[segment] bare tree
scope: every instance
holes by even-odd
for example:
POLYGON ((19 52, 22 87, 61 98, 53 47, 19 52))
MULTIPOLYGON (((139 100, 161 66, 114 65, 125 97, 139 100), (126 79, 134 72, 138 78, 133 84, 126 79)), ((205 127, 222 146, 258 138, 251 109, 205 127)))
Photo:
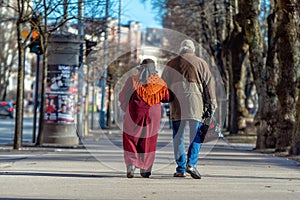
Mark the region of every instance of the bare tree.
POLYGON ((228 122, 229 120, 228 129, 231 134, 243 133, 245 128, 245 124, 244 120, 245 114, 245 108, 244 104, 245 96, 243 90, 244 86, 243 81, 242 70, 245 59, 248 51, 248 47, 246 43, 243 29, 241 27, 241 14, 236 13, 233 19, 234 23, 233 24, 233 30, 229 33, 228 38, 225 44, 224 43, 225 53, 228 61, 227 63, 229 78, 228 88, 229 98, 229 103, 228 108, 229 106, 228 122))
MULTIPOLYGON (((262 106, 260 106, 258 114, 256 118, 257 137, 256 148, 259 149, 274 148, 276 143, 275 133, 278 125, 280 121, 278 117, 278 100, 276 92, 276 88, 278 83, 278 72, 279 70, 276 57, 275 29, 276 25, 276 21, 275 8, 276 6, 274 1, 271 1, 269 14, 267 18, 267 36, 268 40, 267 43, 266 60, 266 64, 263 75, 265 85, 259 86, 261 87, 260 94, 260 99, 262 106)), ((263 38, 267 38, 264 35, 263 38)))
MULTIPOLYGON (((296 107, 296 122, 292 135, 292 141, 290 154, 295 155, 300 155, 300 78, 299 71, 298 69, 297 82, 297 94, 296 94, 298 99, 296 107)), ((298 6, 296 8, 296 21, 298 29, 297 33, 298 43, 296 44, 299 50, 300 44, 299 45, 300 38, 300 32, 299 30, 300 24, 299 20, 300 16, 300 6, 298 3, 298 6)), ((297 64, 299 67, 300 62, 299 58, 297 61, 298 64, 297 64)))
MULTIPOLYGON (((33 31, 38 35, 39 50, 43 55, 42 65, 43 67, 42 73, 41 98, 40 106, 41 105, 39 125, 39 132, 37 144, 38 146, 41 142, 43 126, 43 118, 45 111, 45 92, 47 75, 48 39, 53 32, 60 31, 65 31, 65 26, 74 23, 77 19, 78 14, 77 11, 77 1, 73 0, 58 0, 54 1, 50 0, 19 0, 15 1, 6 1, 9 2, 5 7, 9 8, 14 11, 15 15, 16 31, 16 35, 6 32, 6 36, 15 37, 15 42, 17 42, 18 58, 18 80, 16 100, 16 116, 14 146, 15 149, 19 149, 22 145, 23 108, 24 88, 23 82, 24 78, 24 64, 23 60, 25 55, 25 49, 35 41, 30 41, 33 31), (24 27, 30 25, 32 26, 27 38, 22 38, 22 31, 24 27), (38 21, 33 20, 33 16, 40 16, 38 21)), ((97 16, 101 18, 106 0, 89 0, 87 4, 88 11, 93 10, 92 16, 97 16)), ((1 91, 1 96, 3 93, 2 87, 5 87, 8 78, 0 75, 1 91)), ((7 62, 5 65, 7 68, 0 68, 0 71, 7 75, 11 64, 7 62)), ((8 46, 13 48, 14 46, 7 42, 3 39, 8 46)), ((0 22, 4 20, 12 20, 7 18, 3 17, 0 22)), ((91 16, 91 12, 87 12, 87 17, 91 16)), ((17 60, 12 57, 10 58, 15 62, 17 60)), ((4 55, 1 59, 1 60, 6 59, 4 55)), ((5 6, 1 4, 1 8, 5 6)), ((2 60, 0 65, 2 67, 2 60)))
MULTIPOLYGON (((22 0, 18 0, 16 4, 8 5, 17 12, 17 16, 16 25, 17 29, 18 45, 18 85, 16 105, 16 118, 15 129, 14 148, 19 149, 22 145, 22 135, 23 113, 23 99, 24 93, 23 89, 24 71, 24 63, 23 61, 25 49, 28 45, 29 39, 28 37, 24 42, 21 38, 22 27, 27 23, 31 23, 32 31, 36 31, 38 35, 40 50, 44 55, 43 58, 42 85, 41 100, 40 104, 42 107, 40 114, 40 116, 44 116, 44 109, 45 93, 47 73, 48 38, 51 33, 57 30, 61 27, 68 21, 76 18, 74 16, 68 17, 66 19, 66 15, 60 13, 65 10, 63 8, 67 2, 66 0, 59 0, 54 2, 45 0, 39 1, 22 0), (32 15, 41 15, 41 21, 36 22, 32 21, 32 15), (48 18, 50 19, 51 23, 48 24, 48 18)), ((39 144, 43 127, 43 117, 40 117, 39 126, 39 135, 38 139, 37 144, 39 144)))
POLYGON ((18 46, 18 82, 17 86, 16 107, 15 127, 14 144, 14 149, 20 149, 22 145, 22 136, 23 114, 23 109, 24 89, 23 91, 24 85, 24 64, 23 60, 25 55, 25 50, 27 43, 26 45, 28 38, 24 41, 23 42, 21 34, 22 30, 22 25, 30 19, 30 1, 24 1, 18 0, 17 5, 11 4, 13 5, 9 5, 16 10, 17 15, 16 26, 17 30, 18 46))
POLYGON ((298 39, 297 30, 299 30, 299 27, 297 27, 296 16, 300 16, 297 10, 297 0, 278 0, 277 14, 278 17, 276 35, 277 49, 277 55, 279 63, 279 72, 280 76, 277 91, 279 102, 279 109, 280 125, 278 130, 275 135, 277 139, 276 144, 276 151, 284 151, 291 143, 292 131, 295 125, 295 113, 297 94, 296 89, 297 77, 299 77, 299 58, 298 39))
POLYGON ((297 91, 298 99, 296 107, 296 121, 292 135, 292 140, 290 154, 295 155, 300 155, 300 97, 300 78, 298 81, 298 87, 297 91))
POLYGON ((284 150, 290 145, 297 151, 299 127, 295 123, 299 117, 295 118, 296 108, 296 101, 299 95, 296 90, 296 83, 299 76, 299 55, 297 49, 299 45, 299 8, 295 0, 283 1, 279 0, 265 1, 254 0, 248 1, 244 0, 206 1, 163 1, 157 0, 152 2, 154 7, 160 7, 164 26, 184 33, 194 38, 203 45, 219 66, 221 72, 224 68, 223 80, 228 82, 229 105, 228 128, 231 133, 241 133, 245 127, 243 121, 247 114, 244 100, 245 78, 244 69, 250 61, 251 68, 249 77, 253 79, 258 97, 258 111, 255 116, 255 122, 257 133, 256 149, 275 148, 279 151, 284 150), (227 27, 226 32, 222 31, 222 27, 227 27), (213 18, 208 14, 213 14, 213 18), (292 139, 292 129, 294 134, 292 139))
MULTIPOLYGON (((204 56, 204 50, 208 54, 205 58, 210 65, 221 73, 222 80, 226 86, 227 92, 230 91, 229 85, 234 89, 234 84, 229 84, 233 81, 230 82, 229 76, 239 77, 240 72, 238 73, 230 73, 229 67, 231 67, 231 60, 235 61, 235 58, 231 57, 228 50, 230 45, 234 45, 232 51, 236 50, 234 43, 243 42, 239 40, 241 38, 236 38, 237 34, 233 33, 240 30, 234 28, 231 17, 230 16, 234 15, 232 12, 233 3, 229 1, 216 0, 212 1, 197 1, 193 0, 185 1, 162 1, 158 0, 156 1, 152 1, 153 8, 159 8, 163 10, 160 11, 163 27, 176 30, 189 36, 201 45, 199 52, 199 56, 204 56)), ((232 121, 236 126, 233 125, 236 129, 231 131, 237 131, 237 121, 235 117, 232 121)), ((236 62, 239 70, 241 72, 241 65, 236 62)), ((239 101, 232 99, 232 103, 239 102, 239 101)), ((236 111, 230 110, 229 113, 236 113, 236 111)), ((226 108, 222 108, 219 110, 227 110, 226 108)), ((238 55, 233 52, 232 56, 238 55)), ((231 106, 232 110, 237 107, 231 106)), ((240 58, 236 57, 239 63, 240 58)), ((224 104, 219 104, 221 108, 224 104)), ((172 37, 168 39, 172 41, 172 37)), ((230 116, 234 117, 237 115, 232 115, 230 116)))
MULTIPOLYGON (((77 21, 78 19, 78 2, 70 0, 60 0, 54 1, 44 0, 35 6, 40 9, 37 10, 41 10, 43 18, 43 23, 40 24, 40 26, 37 26, 37 30, 39 30, 41 43, 41 48, 44 55, 43 58, 43 67, 44 65, 42 76, 41 96, 41 100, 40 104, 42 109, 40 110, 39 127, 39 131, 37 140, 36 145, 41 145, 43 136, 44 124, 45 104, 46 88, 47 84, 48 58, 49 51, 48 50, 49 37, 54 33, 57 33, 57 31, 62 34, 67 34, 67 26, 70 26, 74 20, 77 21)), ((84 54, 80 55, 80 60, 82 60, 83 55, 84 54)), ((82 97, 78 97, 79 101, 82 97)), ((83 88, 79 88, 80 91, 83 88)), ((82 87, 83 85, 78 86, 82 87)))
MULTIPOLYGON (((247 44, 249 44, 249 52, 250 54, 249 58, 251 62, 251 67, 258 96, 259 106, 258 111, 255 117, 255 122, 257 129, 257 138, 256 148, 261 149, 269 147, 273 145, 274 147, 274 137, 269 137, 267 136, 273 132, 268 133, 271 118, 269 116, 273 114, 274 118, 272 120, 277 117, 274 116, 276 110, 273 106, 273 96, 267 92, 271 92, 266 81, 269 80, 269 85, 274 86, 275 82, 271 82, 276 77, 267 77, 268 75, 267 70, 273 71, 270 67, 274 66, 274 61, 273 63, 274 55, 273 51, 274 46, 269 39, 269 48, 268 59, 267 59, 269 68, 266 68, 265 64, 264 53, 264 42, 263 38, 259 19, 260 11, 260 1, 256 0, 252 0, 250 1, 240 1, 240 5, 242 13, 245 13, 242 18, 243 18, 243 26, 247 40, 247 44), (272 142, 267 143, 271 138, 272 142)), ((272 33, 271 18, 269 18, 270 29, 269 30, 269 37, 272 38, 273 37, 272 33)), ((274 128, 273 127, 270 129, 274 130, 274 128)))
MULTIPOLYGON (((7 96, 7 89, 9 82, 9 78, 12 71, 12 67, 15 66, 15 61, 17 58, 17 44, 15 21, 15 12, 12 8, 11 10, 8 5, 5 5, 5 3, 1 3, 0 12, 0 29, 3 30, 0 34, 0 42, 2 49, 0 52, 0 99, 5 100, 7 96)), ((10 99, 12 98, 11 96, 10 99)))

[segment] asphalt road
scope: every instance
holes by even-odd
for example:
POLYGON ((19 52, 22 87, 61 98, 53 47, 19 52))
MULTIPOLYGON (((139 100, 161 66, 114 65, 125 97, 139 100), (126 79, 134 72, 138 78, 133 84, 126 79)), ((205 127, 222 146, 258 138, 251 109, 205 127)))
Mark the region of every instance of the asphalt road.
MULTIPOLYGON (((0 145, 12 144, 14 139, 15 125, 15 118, 13 119, 1 117, 0 120, 0 145)), ((33 128, 33 117, 24 117, 23 122, 23 134, 22 139, 23 143, 28 143, 32 142, 33 128)))

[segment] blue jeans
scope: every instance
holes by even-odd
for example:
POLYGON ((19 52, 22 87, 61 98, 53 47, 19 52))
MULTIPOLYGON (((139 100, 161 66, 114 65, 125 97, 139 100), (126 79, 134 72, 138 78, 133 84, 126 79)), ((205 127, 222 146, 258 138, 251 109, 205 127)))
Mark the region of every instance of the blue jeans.
POLYGON ((188 165, 196 167, 197 161, 201 146, 200 139, 200 131, 199 131, 202 125, 202 123, 198 121, 194 120, 181 120, 177 121, 172 121, 173 137, 173 145, 175 161, 176 161, 177 165, 176 171, 178 172, 185 173, 186 171, 186 166, 188 163, 188 165), (190 138, 187 156, 187 159, 186 157, 184 139, 184 133, 185 127, 187 122, 189 122, 190 134, 189 133, 190 138))

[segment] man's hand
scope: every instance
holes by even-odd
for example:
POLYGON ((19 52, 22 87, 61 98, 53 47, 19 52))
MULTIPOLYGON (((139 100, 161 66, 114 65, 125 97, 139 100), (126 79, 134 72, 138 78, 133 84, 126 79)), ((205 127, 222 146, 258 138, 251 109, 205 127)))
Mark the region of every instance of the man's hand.
POLYGON ((212 118, 213 114, 213 111, 210 109, 206 109, 204 112, 202 117, 204 120, 208 118, 212 118))
POLYGON ((209 109, 206 109, 202 117, 203 121, 203 123, 200 130, 200 142, 203 143, 210 126, 213 116, 213 112, 209 109))

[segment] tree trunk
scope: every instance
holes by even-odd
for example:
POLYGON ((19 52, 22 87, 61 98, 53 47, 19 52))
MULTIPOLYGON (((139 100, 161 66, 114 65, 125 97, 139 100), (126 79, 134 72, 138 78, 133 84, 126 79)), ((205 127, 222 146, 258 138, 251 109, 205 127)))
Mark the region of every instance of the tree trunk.
MULTIPOLYGON (((296 72, 297 76, 297 99, 298 99, 296 107, 296 122, 292 135, 292 144, 290 154, 295 155, 300 155, 300 71, 299 67, 298 67, 296 72)), ((300 5, 298 5, 297 9, 296 18, 295 20, 297 24, 298 29, 297 34, 298 41, 295 47, 299 49, 300 45, 300 33, 299 29, 300 25, 300 5)), ((295 62, 297 63, 296 66, 299 66, 300 65, 300 61, 299 59, 295 62)), ((296 51, 298 55, 297 54, 298 59, 300 55, 299 51, 296 51)))
POLYGON ((25 52, 21 38, 21 24, 18 20, 17 24, 18 44, 18 81, 17 86, 16 107, 15 126, 14 143, 13 148, 16 149, 20 149, 22 146, 22 139, 23 119, 23 110, 24 90, 24 57, 25 52))
POLYGON ((260 149, 269 148, 275 148, 276 140, 275 134, 277 127, 280 122, 278 115, 278 98, 276 93, 276 89, 278 82, 278 65, 275 64, 276 60, 276 55, 275 32, 275 14, 273 11, 268 17, 268 48, 266 64, 266 93, 264 98, 265 100, 265 106, 264 113, 262 113, 262 119, 264 126, 258 128, 258 134, 263 135, 265 140, 259 141, 258 137, 257 142, 256 148, 260 149), (259 143, 264 144, 263 146, 258 145, 259 143))
POLYGON ((297 73, 294 72, 299 71, 299 66, 297 66, 296 56, 298 49, 296 49, 297 37, 297 30, 296 23, 294 18, 296 15, 296 0, 279 0, 278 3, 277 16, 278 14, 278 23, 276 35, 277 39, 278 49, 277 47, 279 66, 280 71, 279 74, 281 75, 277 89, 278 99, 279 97, 279 102, 280 126, 278 132, 276 132, 276 151, 284 151, 290 144, 292 133, 295 123, 295 117, 294 113, 296 104, 296 89, 297 73))
POLYGON ((249 45, 250 54, 249 58, 251 63, 251 67, 255 85, 258 96, 259 107, 255 117, 255 124, 258 131, 256 148, 265 148, 266 133, 267 123, 264 117, 264 113, 266 112, 265 101, 267 97, 266 88, 266 71, 264 66, 263 53, 263 42, 261 33, 261 29, 258 18, 259 16, 259 0, 253 0, 249 1, 244 1, 243 3, 244 7, 244 11, 249 11, 245 16, 244 21, 244 25, 248 43, 249 45))
POLYGON ((296 107, 296 123, 294 127, 294 129, 292 135, 292 144, 290 154, 295 155, 300 155, 300 97, 300 78, 299 80, 297 92, 298 94, 298 99, 296 107))
MULTIPOLYGON (((49 36, 47 24, 48 24, 47 19, 47 9, 45 9, 43 17, 44 17, 44 25, 42 33, 40 35, 41 43, 41 47, 43 54, 43 58, 42 62, 43 64, 42 77, 41 94, 40 111, 39 124, 38 135, 36 145, 41 145, 43 136, 44 122, 45 108, 46 108, 45 104, 46 100, 46 93, 47 81, 48 61, 48 42, 49 36)), ((44 8, 47 8, 46 3, 44 0, 43 3, 44 8)))
MULTIPOLYGON (((40 111, 39 123, 38 134, 36 145, 41 145, 42 143, 43 134, 44 124, 45 107, 45 100, 46 92, 47 80, 48 60, 47 58, 48 52, 47 48, 44 47, 43 50, 43 62, 42 79, 41 92, 40 111)), ((43 44, 48 44, 48 37, 45 37, 44 40, 45 43, 43 44)))
MULTIPOLYGON (((230 61, 229 64, 229 94, 230 92, 229 101, 229 116, 228 114, 229 122, 228 127, 230 134, 234 134, 243 133, 246 127, 244 121, 245 120, 244 115, 244 95, 242 82, 242 66, 248 50, 247 46, 244 41, 245 41, 244 35, 238 22, 235 19, 235 24, 234 29, 229 37, 229 40, 226 48, 228 48, 228 56, 230 61)), ((236 19, 240 18, 236 15, 236 19)))
MULTIPOLYGON (((249 46, 250 55, 249 58, 251 62, 251 67, 258 96, 259 107, 255 117, 255 125, 257 130, 257 134, 256 149, 262 149, 272 147, 274 147, 274 137, 272 137, 273 132, 275 127, 274 126, 277 121, 275 113, 276 113, 276 104, 274 100, 274 90, 272 94, 272 88, 274 88, 276 83, 274 80, 275 76, 270 77, 267 76, 274 73, 274 53, 272 50, 274 47, 273 43, 269 42, 268 63, 268 67, 267 69, 264 64, 264 56, 263 41, 260 24, 259 23, 259 10, 260 0, 253 0, 249 1, 242 1, 241 6, 245 14, 243 17, 243 25, 249 46), (269 84, 269 89, 267 86, 267 79, 269 84), (268 68, 271 71, 268 71, 271 73, 267 73, 268 68)), ((272 30, 269 25, 269 35, 272 40, 272 30)), ((269 18, 269 23, 271 22, 271 18, 269 18)))

